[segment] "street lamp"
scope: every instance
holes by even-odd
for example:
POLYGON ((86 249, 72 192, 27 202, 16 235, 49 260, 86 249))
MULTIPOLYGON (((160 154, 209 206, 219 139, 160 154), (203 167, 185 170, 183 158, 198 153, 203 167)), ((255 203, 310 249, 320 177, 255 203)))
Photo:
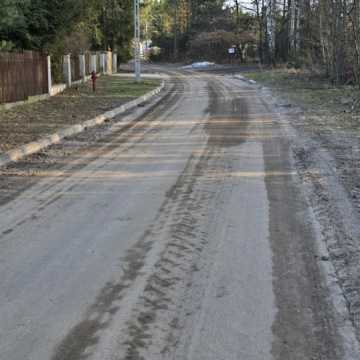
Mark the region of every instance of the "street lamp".
POLYGON ((140 0, 134 0, 134 56, 135 74, 135 78, 137 82, 141 82, 141 70, 140 49, 140 0))

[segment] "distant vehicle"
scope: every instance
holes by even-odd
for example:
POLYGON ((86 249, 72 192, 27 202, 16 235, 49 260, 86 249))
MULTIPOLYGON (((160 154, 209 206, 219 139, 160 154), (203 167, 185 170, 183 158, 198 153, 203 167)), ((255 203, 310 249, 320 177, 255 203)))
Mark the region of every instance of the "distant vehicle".
POLYGON ((182 67, 185 69, 191 69, 191 68, 195 69, 199 69, 211 67, 217 65, 213 62, 204 61, 202 62, 195 62, 189 65, 185 66, 182 67))

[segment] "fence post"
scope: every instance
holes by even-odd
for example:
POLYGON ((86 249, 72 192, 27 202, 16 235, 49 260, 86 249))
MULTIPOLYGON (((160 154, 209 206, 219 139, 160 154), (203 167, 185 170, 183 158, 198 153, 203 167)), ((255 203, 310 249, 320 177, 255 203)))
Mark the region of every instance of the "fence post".
POLYGON ((64 57, 63 68, 63 72, 66 84, 70 87, 72 82, 71 77, 71 64, 70 55, 65 55, 64 57))
POLYGON ((110 75, 112 74, 112 51, 108 51, 106 54, 106 73, 110 75))
POLYGON ((91 57, 91 72, 93 71, 97 72, 97 56, 96 54, 92 54, 91 57))
POLYGON ((105 55, 106 54, 102 53, 100 55, 100 71, 103 75, 105 72, 105 55))
POLYGON ((52 91, 52 81, 51 64, 51 57, 49 56, 47 56, 47 66, 48 82, 48 94, 51 95, 52 91))
POLYGON ((80 54, 79 57, 80 76, 85 83, 86 74, 85 57, 85 55, 84 54, 80 54))
POLYGON ((113 53, 113 57, 112 64, 113 70, 112 68, 113 73, 117 73, 117 53, 113 53))

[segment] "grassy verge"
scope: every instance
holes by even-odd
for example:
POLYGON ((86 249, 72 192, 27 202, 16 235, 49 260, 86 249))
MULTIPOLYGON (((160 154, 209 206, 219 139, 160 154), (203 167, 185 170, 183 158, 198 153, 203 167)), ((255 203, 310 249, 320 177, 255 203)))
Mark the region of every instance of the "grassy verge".
POLYGON ((335 86, 331 84, 325 79, 318 76, 317 77, 305 72, 293 70, 282 69, 280 70, 267 70, 255 72, 250 72, 243 75, 271 89, 273 93, 281 99, 280 102, 284 102, 301 107, 305 115, 305 125, 309 132, 320 134, 329 131, 346 134, 358 137, 360 132, 360 93, 359 89, 352 86, 335 86))
POLYGON ((107 81, 103 83, 104 85, 102 90, 109 96, 122 97, 139 97, 152 90, 156 87, 160 85, 160 81, 151 79, 143 80, 139 83, 135 82, 133 79, 112 77, 107 81))
POLYGON ((281 70, 268 70, 246 73, 245 76, 256 81, 261 84, 270 88, 277 94, 285 98, 290 102, 304 107, 309 110, 316 111, 322 111, 327 110, 344 112, 342 111, 352 110, 352 106, 359 96, 359 91, 352 86, 333 86, 325 79, 318 76, 314 76, 301 71, 283 69, 281 70))
POLYGON ((140 83, 136 83, 133 79, 113 76, 102 76, 97 81, 97 89, 94 94, 90 83, 83 84, 66 90, 64 93, 46 100, 35 103, 19 106, 10 110, 0 112, 0 152, 9 150, 15 147, 38 139, 43 136, 53 133, 58 130, 67 126, 80 123, 121 105, 152 90, 160 85, 160 80, 144 80, 140 83))

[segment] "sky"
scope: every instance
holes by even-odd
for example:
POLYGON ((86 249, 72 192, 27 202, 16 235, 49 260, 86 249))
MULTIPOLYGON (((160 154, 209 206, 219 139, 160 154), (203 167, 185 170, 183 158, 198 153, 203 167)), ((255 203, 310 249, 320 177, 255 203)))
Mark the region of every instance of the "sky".
MULTIPOLYGON (((240 0, 240 4, 244 6, 245 8, 248 7, 246 8, 251 8, 253 7, 251 3, 251 0, 240 0)), ((234 1, 232 0, 227 0, 226 3, 232 5, 234 5, 234 1)), ((246 9, 243 8, 242 10, 245 12, 246 12, 246 9)))

